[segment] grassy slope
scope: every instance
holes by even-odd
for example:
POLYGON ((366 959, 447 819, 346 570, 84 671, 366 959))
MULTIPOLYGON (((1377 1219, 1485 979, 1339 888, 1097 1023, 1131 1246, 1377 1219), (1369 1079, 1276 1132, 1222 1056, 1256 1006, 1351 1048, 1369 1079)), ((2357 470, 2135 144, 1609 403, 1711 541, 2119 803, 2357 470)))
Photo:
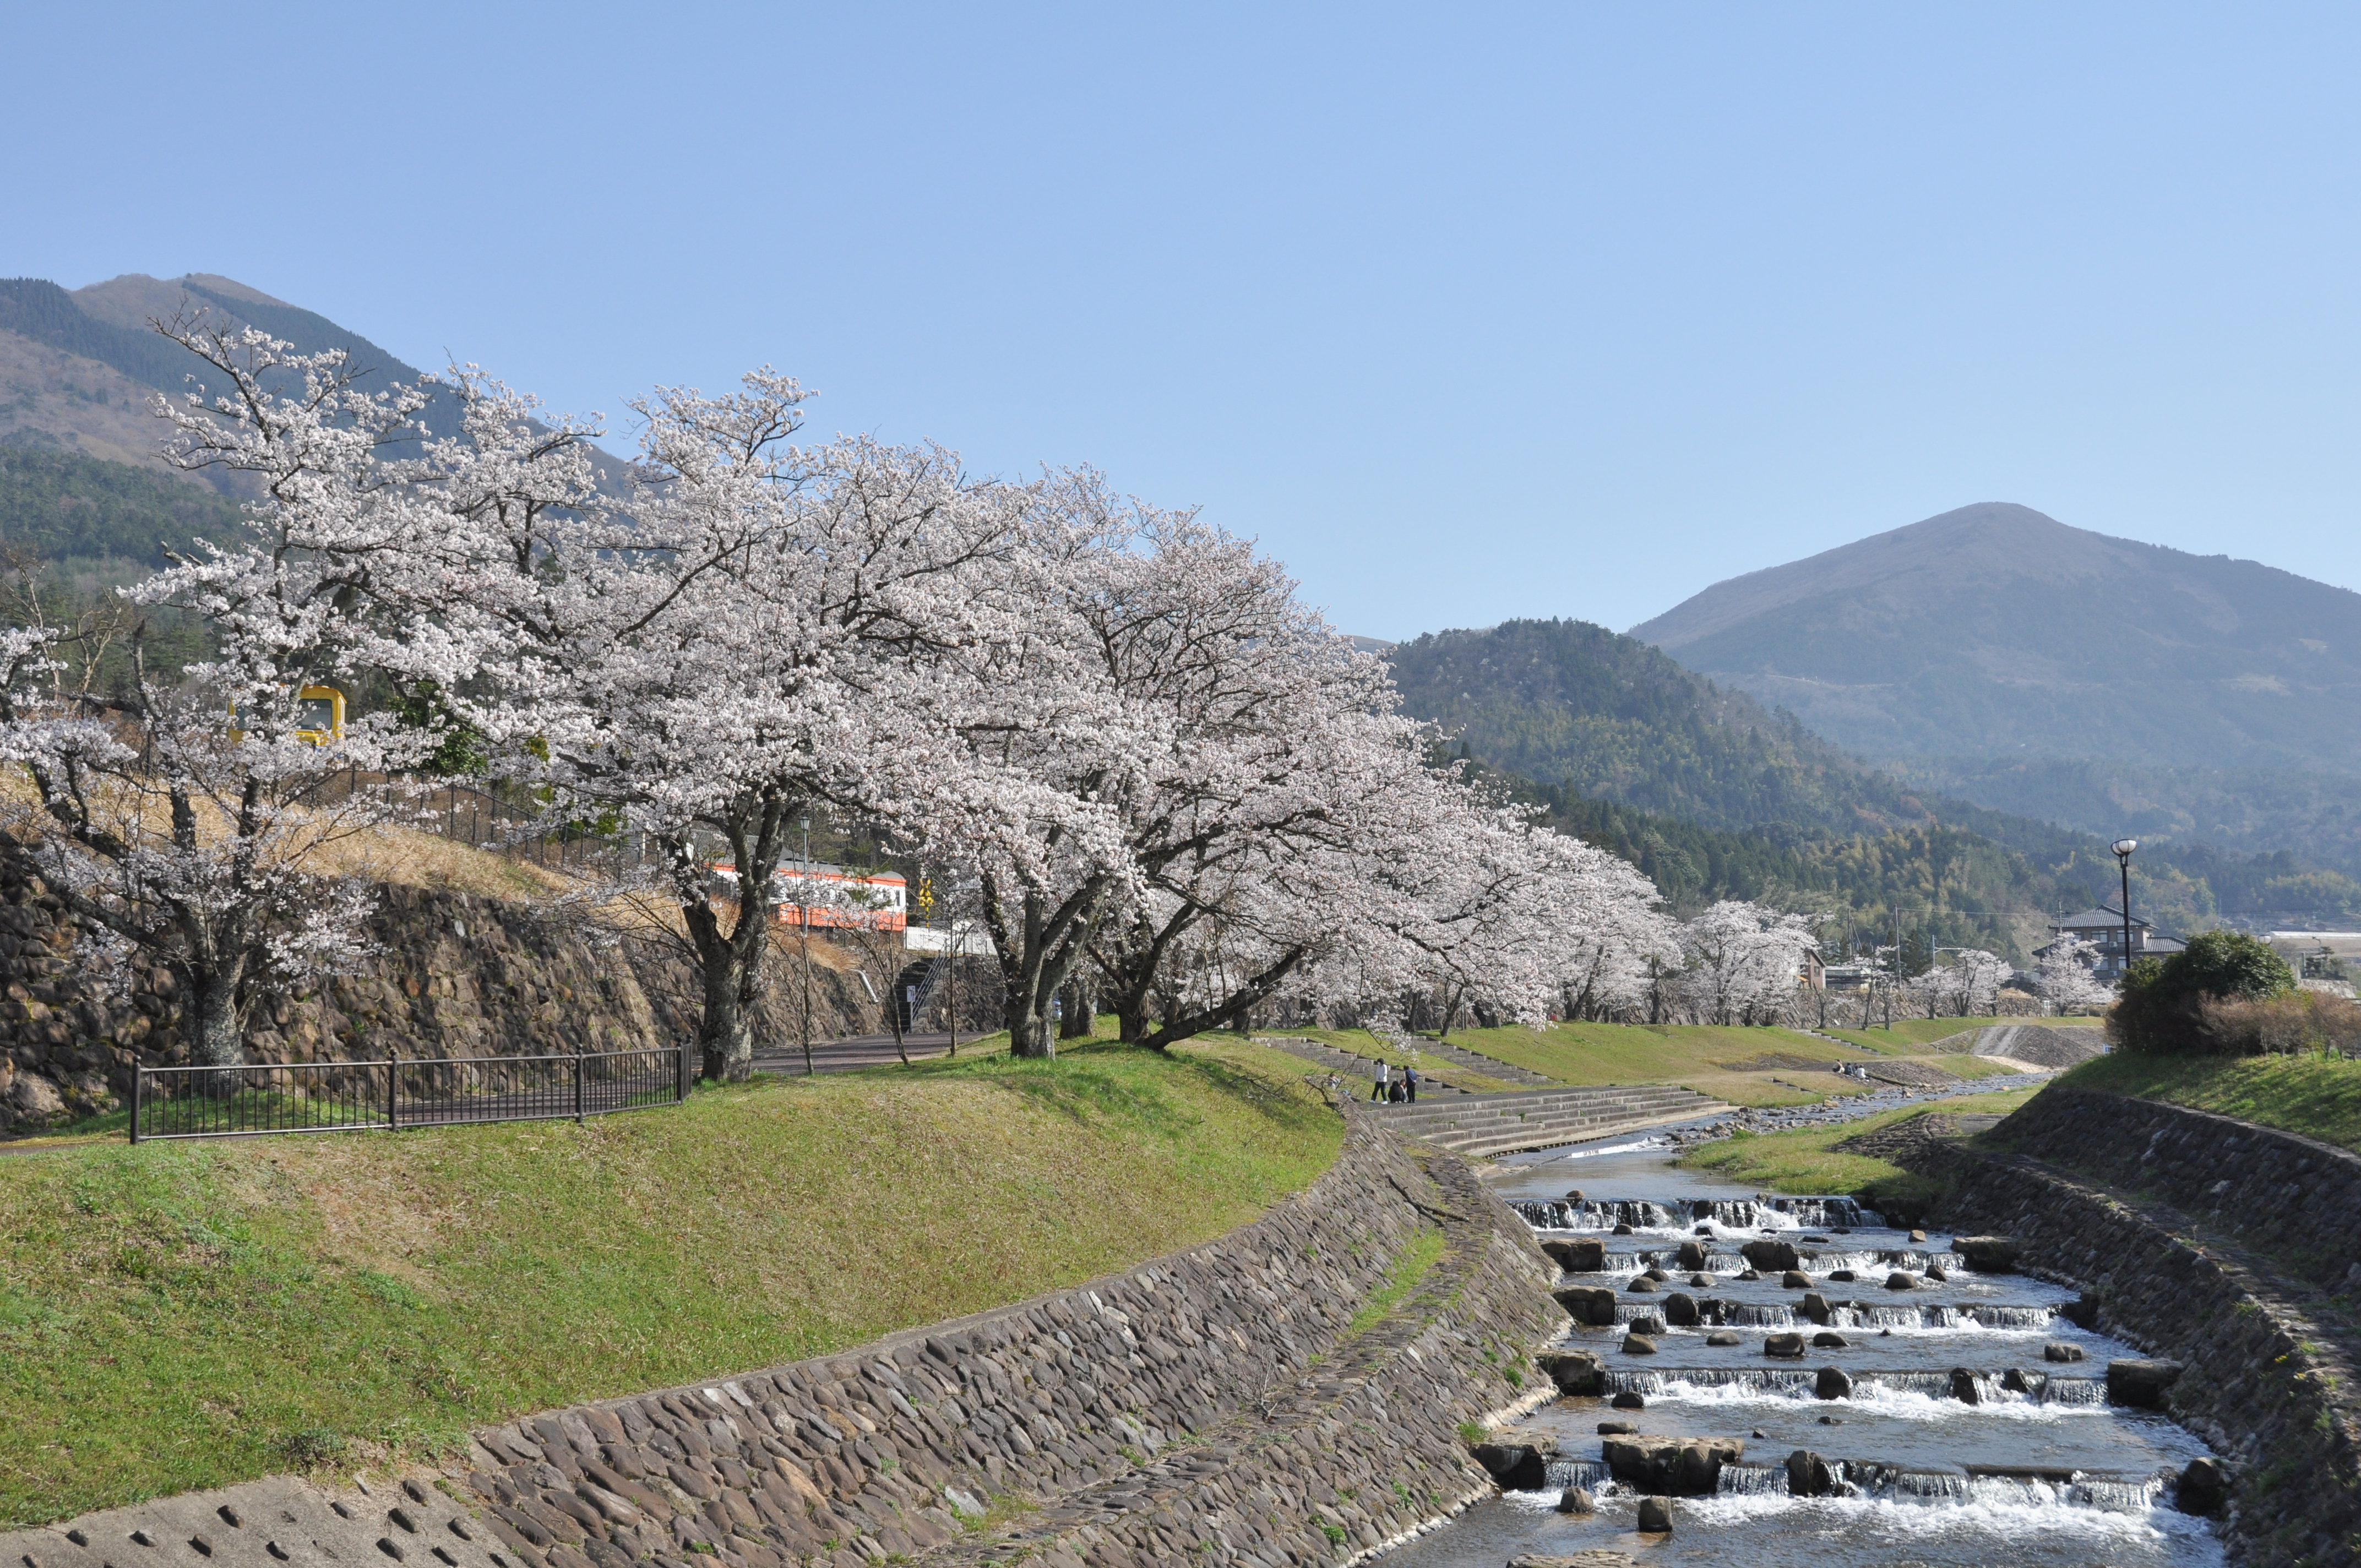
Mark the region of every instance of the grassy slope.
POLYGON ((1573 1084, 1678 1083, 1735 1104, 1763 1106, 1816 1103, 1834 1094, 1864 1093, 1876 1086, 1860 1080, 1799 1069, 1771 1072, 1731 1071, 1720 1064, 1744 1061, 1773 1053, 1825 1062, 1860 1059, 1857 1054, 1809 1035, 1782 1028, 1564 1023, 1542 1030, 1522 1026, 1455 1031, 1453 1040, 1469 1048, 1573 1084), (1808 1084, 1805 1091, 1784 1086, 1790 1082, 1808 1084))
MULTIPOLYGON (((1411 1051, 1394 1047, 1365 1029, 1287 1028, 1269 1032, 1293 1038, 1311 1039, 1335 1049, 1372 1059, 1383 1059, 1398 1067, 1416 1063, 1423 1074, 1429 1071, 1450 1084, 1477 1092, 1513 1090, 1522 1085, 1485 1075, 1425 1054, 1413 1055, 1411 1051)), ((1369 1085, 1362 1083, 1361 1090, 1366 1093, 1369 1085)))
POLYGON ((757 1367, 1028 1296, 1220 1234, 1312 1180, 1335 1157, 1341 1127, 1301 1082, 1297 1062, 1222 1041, 1160 1055, 1104 1045, 1068 1051, 1054 1064, 986 1058, 699 1092, 686 1107, 593 1121, 207 1145, 84 1145, 0 1158, 0 1521, 26 1522, 286 1468, 291 1435, 328 1428, 356 1463, 426 1451, 464 1427, 509 1414, 757 1367))
POLYGON ((1916 1055, 1932 1043, 1975 1029, 2014 1023, 2031 1023, 2046 1027, 2095 1027, 2102 1022, 2095 1018, 2061 1017, 2033 1020, 2004 1020, 1987 1017, 1956 1017, 1931 1019, 1896 1019, 1890 1028, 1882 1025, 1864 1029, 1831 1027, 1823 1032, 1887 1055, 1916 1055))
POLYGON ((1812 1195, 1858 1193, 1870 1190, 1916 1193, 1925 1186, 1924 1179, 1874 1157, 1834 1152, 1833 1146, 1878 1128, 1932 1111, 1943 1113, 2006 1113, 2024 1103, 2035 1091, 2024 1090, 2000 1093, 1958 1096, 1935 1106, 1909 1107, 1833 1126, 1763 1135, 1741 1135, 1699 1147, 1677 1162, 1686 1168, 1712 1170, 1763 1190, 1812 1195))
POLYGON ((2321 1057, 2183 1058, 2116 1054, 2084 1064, 2058 1080, 2062 1084, 2143 1096, 2247 1120, 2361 1152, 2361 1062, 2321 1057))

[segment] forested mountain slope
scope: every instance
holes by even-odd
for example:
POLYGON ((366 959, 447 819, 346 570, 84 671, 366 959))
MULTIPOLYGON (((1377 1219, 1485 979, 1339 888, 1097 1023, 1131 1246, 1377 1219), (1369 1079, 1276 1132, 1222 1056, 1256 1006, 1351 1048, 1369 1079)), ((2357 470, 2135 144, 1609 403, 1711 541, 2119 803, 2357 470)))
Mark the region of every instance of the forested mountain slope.
MULTIPOLYGON (((1547 806, 1561 827, 1625 855, 1684 907, 1735 895, 1820 911, 1867 932, 1918 923, 1947 943, 1974 942, 2023 955, 2043 938, 2047 916, 2097 901, 2114 885, 2115 865, 2102 838, 1913 790, 1815 736, 1790 714, 1767 712, 1747 694, 1725 690, 1632 639, 1577 621, 1513 621, 1486 630, 1437 632, 1400 646, 1389 655, 1408 711, 1441 724, 1475 763, 1504 774, 1518 795, 1547 806)), ((2187 930, 2220 919, 2340 918, 2361 905, 2361 886, 2283 856, 2259 858, 2165 846, 2139 857, 2135 904, 2169 927, 2187 930)))

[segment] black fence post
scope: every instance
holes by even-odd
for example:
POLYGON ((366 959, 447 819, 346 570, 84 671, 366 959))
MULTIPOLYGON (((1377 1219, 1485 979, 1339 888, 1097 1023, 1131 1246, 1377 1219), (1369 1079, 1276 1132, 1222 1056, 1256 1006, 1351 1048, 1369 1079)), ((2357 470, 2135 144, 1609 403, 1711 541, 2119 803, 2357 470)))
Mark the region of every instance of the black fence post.
POLYGON ((676 1049, 676 1075, 675 1096, 676 1103, 686 1102, 688 1097, 690 1081, 688 1062, 690 1046, 685 1042, 676 1049))
POLYGON ((584 1121, 585 1057, 578 1048, 574 1057, 574 1104, 575 1119, 579 1125, 584 1121))
POLYGON ((390 1048, 388 1062, 388 1092, 386 1103, 386 1124, 389 1130, 394 1130, 397 1124, 396 1111, 396 1101, 398 1093, 398 1051, 390 1048))
POLYGON ((144 1067, 135 1060, 130 1126, 130 1142, 136 1145, 141 1138, 140 1119, 141 1115, 144 1080, 144 1067))

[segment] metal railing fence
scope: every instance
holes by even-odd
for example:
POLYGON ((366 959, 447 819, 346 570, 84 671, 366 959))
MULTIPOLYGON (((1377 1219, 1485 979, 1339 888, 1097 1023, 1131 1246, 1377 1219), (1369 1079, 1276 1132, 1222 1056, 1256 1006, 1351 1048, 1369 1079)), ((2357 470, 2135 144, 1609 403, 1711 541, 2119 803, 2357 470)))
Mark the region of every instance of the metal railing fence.
POLYGON ((689 1045, 617 1051, 525 1057, 359 1060, 223 1067, 137 1067, 133 1088, 130 1141, 331 1132, 586 1117, 682 1102, 693 1080, 689 1045))

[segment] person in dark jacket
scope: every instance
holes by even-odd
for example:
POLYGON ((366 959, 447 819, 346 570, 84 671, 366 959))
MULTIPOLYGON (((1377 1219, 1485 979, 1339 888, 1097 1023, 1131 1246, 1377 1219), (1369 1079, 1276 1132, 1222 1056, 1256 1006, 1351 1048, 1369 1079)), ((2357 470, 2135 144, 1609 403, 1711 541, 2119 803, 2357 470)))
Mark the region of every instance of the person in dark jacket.
POLYGON ((1419 1081, 1419 1078, 1414 1066, 1405 1065, 1402 1078, 1406 1102, 1415 1103, 1419 1081))

